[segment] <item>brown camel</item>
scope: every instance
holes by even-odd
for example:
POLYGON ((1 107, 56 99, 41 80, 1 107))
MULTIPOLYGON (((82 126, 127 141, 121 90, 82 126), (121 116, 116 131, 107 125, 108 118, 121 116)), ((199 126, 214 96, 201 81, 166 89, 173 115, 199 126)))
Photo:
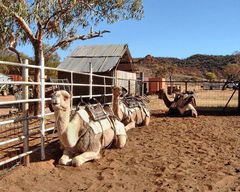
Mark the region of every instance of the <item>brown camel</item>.
POLYGON ((196 108, 196 102, 194 97, 193 94, 187 93, 183 94, 183 93, 177 93, 173 101, 170 101, 164 89, 160 89, 162 90, 159 90, 159 99, 163 99, 163 100, 165 104, 169 109, 168 114, 172 116, 188 116, 197 117, 198 114, 195 108, 196 108))
POLYGON ((130 129, 135 128, 136 125, 144 125, 148 126, 150 122, 150 112, 142 102, 139 102, 137 106, 131 108, 127 106, 125 102, 123 100, 125 99, 121 98, 122 93, 123 95, 122 87, 118 86, 114 86, 112 87, 113 99, 112 105, 113 109, 113 113, 118 117, 120 121, 124 123, 126 131, 130 129))

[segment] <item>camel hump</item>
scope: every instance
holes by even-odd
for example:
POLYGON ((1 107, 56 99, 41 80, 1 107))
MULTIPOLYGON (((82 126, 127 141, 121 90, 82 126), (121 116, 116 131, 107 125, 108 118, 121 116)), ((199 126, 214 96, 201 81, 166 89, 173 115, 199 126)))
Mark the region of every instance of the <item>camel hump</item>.
POLYGON ((89 123, 90 121, 90 117, 87 112, 86 110, 82 109, 81 109, 77 111, 77 113, 84 122, 89 123))

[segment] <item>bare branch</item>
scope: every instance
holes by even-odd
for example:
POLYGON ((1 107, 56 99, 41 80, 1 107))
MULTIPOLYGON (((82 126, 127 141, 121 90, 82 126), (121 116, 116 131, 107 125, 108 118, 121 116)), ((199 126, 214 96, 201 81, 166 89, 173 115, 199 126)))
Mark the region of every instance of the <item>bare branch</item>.
POLYGON ((19 63, 22 63, 22 60, 20 54, 16 49, 17 48, 12 47, 8 47, 9 50, 13 52, 17 55, 17 60, 18 58, 19 63))
POLYGON ((47 58, 54 52, 59 48, 62 48, 66 46, 72 42, 76 40, 84 40, 91 39, 97 37, 102 37, 102 34, 111 32, 107 30, 102 30, 104 31, 92 32, 86 35, 80 35, 71 37, 61 40, 55 44, 49 49, 44 53, 44 56, 47 58))

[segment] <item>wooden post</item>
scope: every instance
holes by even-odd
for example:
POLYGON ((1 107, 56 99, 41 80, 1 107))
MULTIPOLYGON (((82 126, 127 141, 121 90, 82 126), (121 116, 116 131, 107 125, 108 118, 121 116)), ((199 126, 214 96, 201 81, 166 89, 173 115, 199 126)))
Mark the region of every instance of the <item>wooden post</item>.
POLYGON ((144 73, 142 72, 140 72, 140 81, 141 79, 140 86, 140 96, 143 96, 144 94, 144 73))
MULTIPOLYGON (((29 131, 28 120, 26 119, 24 120, 23 121, 23 137, 24 135, 23 144, 23 152, 25 153, 29 151, 29 131)), ((22 77, 24 82, 28 82, 29 75, 29 71, 28 67, 23 67, 22 72, 22 77)), ((22 99, 25 100, 29 99, 29 96, 28 85, 23 85, 22 99)), ((26 118, 28 117, 29 104, 27 103, 22 103, 22 105, 23 117, 26 118)), ((30 158, 29 155, 26 155, 24 158, 24 165, 27 166, 28 166, 30 162, 30 158)), ((24 64, 28 65, 28 59, 25 59, 24 62, 24 64)))
POLYGON ((128 94, 131 94, 131 80, 128 80, 128 94))
POLYGON ((188 83, 189 82, 185 81, 185 94, 188 90, 188 83))
POLYGON ((170 91, 169 95, 172 95, 173 90, 172 77, 170 74, 170 91))
POLYGON ((238 92, 238 110, 240 113, 240 81, 239 81, 237 86, 238 92))

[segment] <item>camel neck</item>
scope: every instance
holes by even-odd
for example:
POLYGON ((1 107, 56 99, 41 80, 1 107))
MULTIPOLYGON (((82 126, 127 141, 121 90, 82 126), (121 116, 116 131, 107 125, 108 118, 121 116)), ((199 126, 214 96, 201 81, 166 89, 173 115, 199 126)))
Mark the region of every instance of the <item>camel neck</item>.
POLYGON ((55 117, 57 121, 56 120, 57 125, 56 125, 60 134, 61 134, 66 131, 67 128, 69 123, 70 117, 70 109, 66 109, 68 110, 63 111, 65 110, 60 110, 56 112, 55 113, 55 117))
POLYGON ((169 100, 165 92, 162 93, 163 100, 165 104, 168 108, 172 105, 173 102, 169 100))
POLYGON ((119 106, 120 96, 114 96, 113 99, 113 110, 114 114, 118 114, 119 108, 119 106))

